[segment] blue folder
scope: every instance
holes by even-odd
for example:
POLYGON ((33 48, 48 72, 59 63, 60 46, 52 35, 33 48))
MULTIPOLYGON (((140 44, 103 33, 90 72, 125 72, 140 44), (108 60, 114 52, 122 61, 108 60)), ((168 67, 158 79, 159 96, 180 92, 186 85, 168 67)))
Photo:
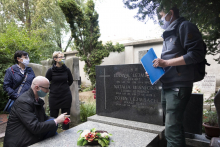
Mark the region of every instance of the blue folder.
POLYGON ((141 58, 141 62, 145 70, 149 75, 152 86, 153 85, 163 76, 165 72, 163 68, 161 67, 153 67, 153 60, 157 58, 157 57, 153 49, 154 48, 150 48, 146 54, 141 58))

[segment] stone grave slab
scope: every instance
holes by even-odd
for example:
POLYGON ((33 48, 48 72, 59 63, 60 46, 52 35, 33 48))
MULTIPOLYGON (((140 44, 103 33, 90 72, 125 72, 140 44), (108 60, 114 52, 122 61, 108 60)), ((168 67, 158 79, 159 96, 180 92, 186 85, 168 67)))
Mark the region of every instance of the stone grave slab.
POLYGON ((5 133, 7 125, 8 118, 6 117, 9 115, 5 114, 0 114, 0 142, 3 142, 5 135, 5 133))
POLYGON ((124 127, 122 128, 127 128, 131 129, 138 130, 146 132, 155 133, 153 134, 158 134, 160 138, 162 138, 164 133, 165 128, 166 127, 162 126, 151 124, 140 122, 127 120, 115 118, 102 116, 96 115, 92 115, 94 116, 88 117, 89 122, 90 121, 91 121, 107 124, 115 126, 124 127))
POLYGON ((79 133, 76 133, 80 130, 90 129, 95 128, 98 130, 105 130, 113 135, 111 138, 114 142, 110 143, 109 147, 158 147, 158 142, 159 138, 158 134, 149 133, 141 131, 118 127, 100 123, 88 121, 86 122, 59 134, 53 137, 47 139, 43 141, 37 143, 33 145, 30 146, 33 147, 46 147, 50 146, 57 147, 77 147, 77 140, 79 136, 79 133))
POLYGON ((193 138, 188 138, 184 139, 186 140, 186 145, 190 146, 191 147, 210 147, 209 144, 210 144, 210 140, 206 138, 204 133, 202 135, 198 135, 196 133, 193 138))

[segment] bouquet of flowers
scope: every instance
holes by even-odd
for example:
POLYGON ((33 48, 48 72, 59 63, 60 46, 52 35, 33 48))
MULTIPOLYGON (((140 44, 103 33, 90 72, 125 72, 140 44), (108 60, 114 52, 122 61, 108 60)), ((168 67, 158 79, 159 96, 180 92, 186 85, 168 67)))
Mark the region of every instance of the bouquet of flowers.
POLYGON ((201 91, 199 87, 195 86, 194 85, 192 93, 200 93, 201 91))
POLYGON ((109 132, 103 131, 96 131, 96 129, 94 128, 90 130, 80 130, 76 133, 78 133, 80 132, 80 137, 78 138, 77 145, 80 146, 90 145, 95 144, 93 145, 98 144, 99 144, 103 147, 107 147, 109 145, 110 139, 109 137, 113 135, 108 133, 109 132))

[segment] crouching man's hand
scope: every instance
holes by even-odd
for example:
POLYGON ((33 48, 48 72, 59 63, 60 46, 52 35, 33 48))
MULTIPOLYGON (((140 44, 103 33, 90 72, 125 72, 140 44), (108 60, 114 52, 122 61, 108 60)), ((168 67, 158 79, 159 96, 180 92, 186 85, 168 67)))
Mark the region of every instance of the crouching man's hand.
POLYGON ((65 115, 68 113, 64 113, 62 114, 55 119, 55 123, 56 121, 59 125, 59 123, 63 123, 66 118, 71 116, 69 115, 65 115))

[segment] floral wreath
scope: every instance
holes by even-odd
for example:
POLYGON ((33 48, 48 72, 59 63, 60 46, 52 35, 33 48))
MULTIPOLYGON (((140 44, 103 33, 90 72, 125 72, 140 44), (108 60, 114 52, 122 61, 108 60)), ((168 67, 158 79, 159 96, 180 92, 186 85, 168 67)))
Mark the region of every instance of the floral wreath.
MULTIPOLYGON (((90 145, 95 144, 99 144, 103 147, 107 147, 109 145, 110 141, 110 138, 109 137, 113 135, 111 134, 110 134, 106 131, 96 131, 96 129, 94 128, 90 130, 80 130, 76 133, 79 133, 80 131, 80 136, 77 141, 77 145, 80 146, 90 145)), ((112 140, 111 140, 112 143, 114 141, 112 140)))

